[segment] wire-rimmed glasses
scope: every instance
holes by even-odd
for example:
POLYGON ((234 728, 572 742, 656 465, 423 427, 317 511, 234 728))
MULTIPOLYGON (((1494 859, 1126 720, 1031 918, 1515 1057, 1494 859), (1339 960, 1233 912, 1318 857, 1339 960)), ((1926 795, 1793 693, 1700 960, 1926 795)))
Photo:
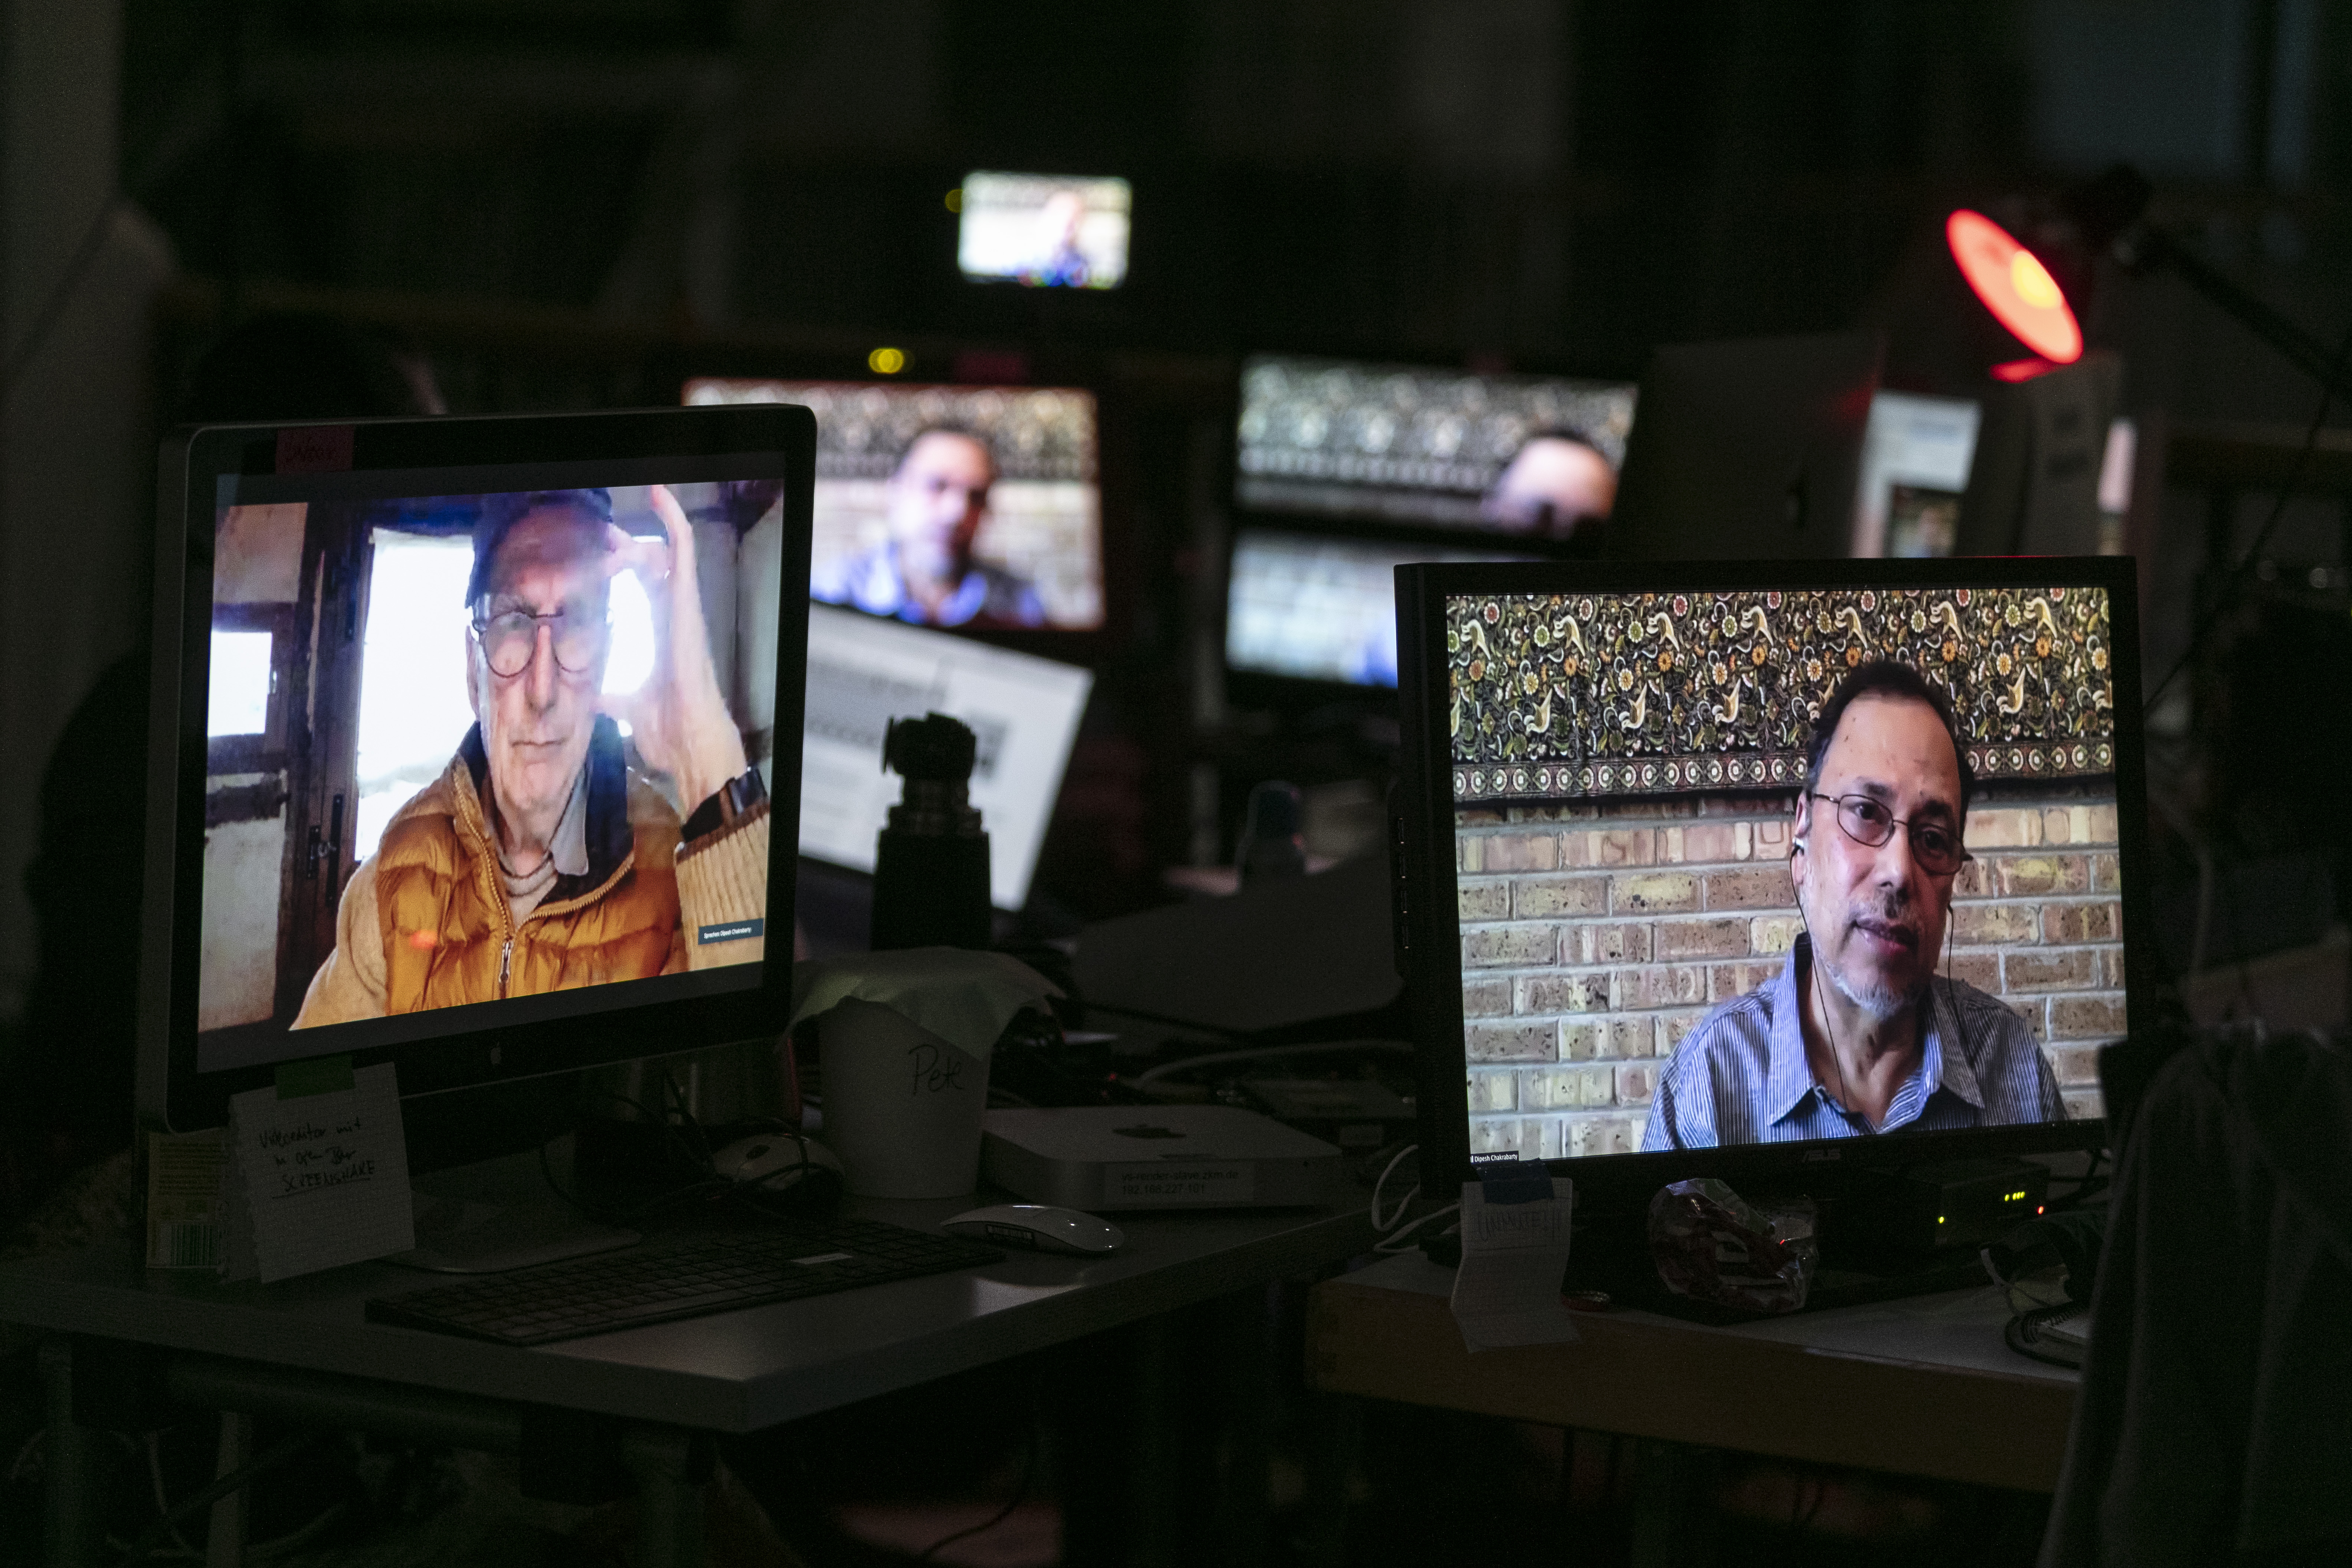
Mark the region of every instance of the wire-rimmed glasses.
POLYGON ((470 626, 494 674, 509 679, 522 674, 534 655, 540 624, 551 626, 552 653, 561 669, 572 675, 590 673, 610 640, 610 623, 605 616, 568 605, 553 612, 541 613, 511 606, 491 616, 478 611, 470 626))
POLYGON ((1935 877, 1952 875, 1973 857, 1966 850, 1958 833, 1943 823, 1895 817, 1884 803, 1872 796, 1859 794, 1836 796, 1808 791, 1809 797, 1832 804, 1840 828, 1853 843, 1876 849, 1889 843, 1897 826, 1906 830, 1913 858, 1922 870, 1935 877))

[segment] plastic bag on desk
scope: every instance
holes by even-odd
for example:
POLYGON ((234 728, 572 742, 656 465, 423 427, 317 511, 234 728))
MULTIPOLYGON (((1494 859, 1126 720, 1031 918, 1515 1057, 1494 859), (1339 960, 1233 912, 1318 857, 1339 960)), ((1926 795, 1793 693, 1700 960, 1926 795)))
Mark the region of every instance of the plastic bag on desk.
POLYGON ((1700 1179, 1672 1183, 1654 1194, 1648 1213, 1648 1235, 1652 1258, 1663 1282, 1675 1293, 1736 1309, 1764 1313, 1790 1312, 1803 1307, 1820 1254, 1812 1235, 1813 1205, 1803 1200, 1764 1207, 1749 1204, 1720 1180, 1700 1179))

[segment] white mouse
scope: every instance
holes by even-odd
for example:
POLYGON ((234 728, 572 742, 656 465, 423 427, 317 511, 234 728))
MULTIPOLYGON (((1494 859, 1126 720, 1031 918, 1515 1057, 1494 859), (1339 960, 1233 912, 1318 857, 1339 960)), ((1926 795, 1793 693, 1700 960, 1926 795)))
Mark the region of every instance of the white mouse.
POLYGON ((1124 1244, 1124 1234, 1118 1226, 1094 1215, 1070 1208, 1035 1205, 1013 1204, 983 1207, 959 1214, 941 1222, 943 1228, 951 1233, 1007 1246, 1056 1253, 1098 1256, 1114 1252, 1124 1244))

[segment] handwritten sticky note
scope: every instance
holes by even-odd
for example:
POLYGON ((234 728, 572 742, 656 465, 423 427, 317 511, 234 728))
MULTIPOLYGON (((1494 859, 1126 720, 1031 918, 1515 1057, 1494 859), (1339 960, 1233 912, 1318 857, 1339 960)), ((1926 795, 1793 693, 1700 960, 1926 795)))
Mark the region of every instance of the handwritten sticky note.
POLYGON ((282 1084, 235 1096, 231 1100, 227 1272, 230 1278, 257 1278, 266 1283, 413 1248, 414 1217, 394 1068, 388 1063, 351 1073, 349 1086, 305 1093, 282 1084))
POLYGON ((1547 1195, 1524 1197, 1490 1189, 1477 1182, 1463 1184, 1461 1215, 1462 1256, 1451 1300, 1452 1310, 1471 1352, 1504 1347, 1572 1342, 1580 1338, 1561 1298, 1562 1275, 1570 1254, 1572 1183, 1556 1177, 1536 1188, 1547 1195))

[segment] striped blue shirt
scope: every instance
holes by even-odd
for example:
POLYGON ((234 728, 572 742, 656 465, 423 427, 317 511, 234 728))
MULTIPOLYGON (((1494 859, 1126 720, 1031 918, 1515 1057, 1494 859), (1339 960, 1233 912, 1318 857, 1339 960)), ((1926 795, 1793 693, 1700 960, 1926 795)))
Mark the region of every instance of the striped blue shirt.
MULTIPOLYGON (((1869 1122, 1817 1081, 1806 1056, 1797 979, 1808 950, 1801 936, 1788 963, 1759 989, 1714 1008, 1680 1043, 1658 1080, 1641 1148, 1653 1151, 1851 1137, 1871 1132, 1869 1122)), ((1997 999, 1960 981, 1937 976, 1930 983, 1918 1065, 1895 1092, 1881 1131, 1949 1131, 2066 1119, 2056 1080, 2027 1023, 1997 999)))

